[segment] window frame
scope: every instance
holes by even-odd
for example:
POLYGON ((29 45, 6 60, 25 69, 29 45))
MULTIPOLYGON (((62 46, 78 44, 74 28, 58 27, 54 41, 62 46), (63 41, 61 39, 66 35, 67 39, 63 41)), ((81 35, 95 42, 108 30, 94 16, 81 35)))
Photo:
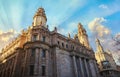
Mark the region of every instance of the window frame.
POLYGON ((37 41, 38 39, 38 34, 34 34, 33 37, 33 41, 37 41))
POLYGON ((31 56, 35 56, 36 48, 32 48, 31 52, 31 56))
POLYGON ((44 35, 42 38, 43 43, 44 42, 46 42, 46 37, 44 35))

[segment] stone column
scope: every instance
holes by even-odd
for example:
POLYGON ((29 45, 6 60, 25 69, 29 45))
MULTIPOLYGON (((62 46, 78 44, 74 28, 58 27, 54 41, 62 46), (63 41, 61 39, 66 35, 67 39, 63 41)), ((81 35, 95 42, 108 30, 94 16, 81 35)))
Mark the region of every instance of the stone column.
POLYGON ((92 77, 92 72, 90 71, 94 70, 90 68, 90 60, 87 61, 87 62, 89 73, 89 77, 92 77))
POLYGON ((97 77, 99 77, 99 73, 98 68, 94 59, 93 63, 95 68, 96 74, 97 77))
MULTIPOLYGON (((23 77, 24 75, 29 75, 29 72, 27 71, 29 67, 29 64, 30 64, 30 57, 31 57, 31 54, 30 53, 31 53, 32 49, 31 48, 29 48, 25 50, 25 57, 24 57, 24 63, 23 63, 23 74, 22 74, 23 77)), ((12 70, 12 68, 11 69, 12 70)), ((12 75, 12 74, 11 75, 12 75)), ((11 77, 12 77, 12 76, 11 77)))
POLYGON ((39 74, 39 70, 38 72, 39 69, 38 67, 39 65, 38 66, 39 62, 38 59, 39 61, 39 49, 37 47, 35 50, 35 59, 34 70, 34 74, 37 75, 39 74))
POLYGON ((79 58, 80 65, 80 69, 82 76, 82 77, 86 77, 84 75, 84 71, 83 68, 84 70, 83 65, 81 58, 79 58))
POLYGON ((97 71, 96 67, 97 69, 96 63, 95 65, 93 60, 91 60, 89 61, 90 67, 90 68, 92 71, 91 70, 92 77, 99 77, 99 71, 97 75, 97 71))
POLYGON ((39 52, 39 67, 38 65, 39 69, 39 75, 41 75, 41 68, 42 62, 41 53, 42 49, 40 47, 39 52))
POLYGON ((75 77, 78 77, 78 74, 76 61, 75 56, 73 56, 73 61, 74 67, 75 77))
POLYGON ((46 52, 46 77, 48 77, 48 72, 49 68, 48 70, 49 64, 48 65, 49 61, 49 54, 48 50, 44 51, 46 52))
POLYGON ((87 59, 84 59, 85 67, 87 73, 87 77, 90 77, 88 67, 86 60, 87 59))

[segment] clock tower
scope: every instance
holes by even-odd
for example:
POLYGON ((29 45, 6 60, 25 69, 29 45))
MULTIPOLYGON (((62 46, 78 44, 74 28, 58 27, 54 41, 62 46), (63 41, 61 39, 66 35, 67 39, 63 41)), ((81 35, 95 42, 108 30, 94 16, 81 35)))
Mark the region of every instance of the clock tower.
POLYGON ((37 11, 33 18, 33 26, 46 26, 47 18, 45 13, 44 8, 42 8, 40 7, 37 11))

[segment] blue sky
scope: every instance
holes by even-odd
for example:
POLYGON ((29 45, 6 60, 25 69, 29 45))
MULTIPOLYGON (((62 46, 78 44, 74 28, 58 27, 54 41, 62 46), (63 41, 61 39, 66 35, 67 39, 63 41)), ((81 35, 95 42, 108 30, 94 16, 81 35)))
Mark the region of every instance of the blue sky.
MULTIPOLYGON (((104 24, 109 28, 113 30, 111 31, 115 33, 119 32, 118 28, 120 21, 120 8, 119 10, 120 5, 120 1, 118 0, 70 0, 72 1, 66 0, 30 0, 0 0, 0 29, 4 31, 11 29, 15 29, 15 30, 19 31, 30 26, 33 20, 34 19, 32 19, 37 9, 42 6, 44 8, 45 8, 46 13, 48 21, 47 23, 49 26, 50 30, 52 30, 53 26, 56 26, 62 28, 70 29, 68 24, 75 23, 81 22, 87 30, 88 28, 87 24, 95 18, 103 17, 110 21, 104 24)), ((74 27, 77 28, 77 26, 74 27)))
MULTIPOLYGON (((81 22, 87 31, 89 38, 90 42, 94 49, 95 42, 94 44, 94 42, 96 37, 100 39, 103 43, 103 45, 106 45, 106 41, 107 42, 109 41, 105 39, 109 39, 111 43, 110 38, 112 34, 113 38, 115 36, 119 34, 120 34, 120 0, 0 0, 0 38, 2 38, 2 40, 0 42, 2 46, 5 46, 8 40, 9 42, 10 40, 10 38, 14 38, 14 35, 18 33, 20 33, 21 30, 24 29, 28 28, 29 25, 30 27, 33 21, 33 17, 38 8, 42 6, 45 10, 47 18, 47 24, 49 25, 49 29, 52 30, 55 26, 58 27, 59 32, 65 35, 66 35, 69 33, 71 33, 72 37, 76 32, 77 34, 77 25, 80 21, 81 22), (7 34, 7 33, 9 33, 8 37, 7 34)), ((111 48, 111 45, 107 45, 110 47, 107 48, 111 48)))

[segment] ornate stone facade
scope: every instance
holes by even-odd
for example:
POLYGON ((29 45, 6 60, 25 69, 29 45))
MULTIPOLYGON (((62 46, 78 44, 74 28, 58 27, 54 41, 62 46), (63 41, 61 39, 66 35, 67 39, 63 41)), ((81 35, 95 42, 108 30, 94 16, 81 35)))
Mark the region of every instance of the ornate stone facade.
POLYGON ((46 26, 47 18, 45 12, 43 8, 39 8, 35 15, 33 19, 34 20, 32 26, 28 28, 29 29, 25 31, 23 30, 20 36, 11 43, 7 47, 2 50, 2 53, 0 53, 0 77, 99 77, 99 74, 93 50, 90 48, 87 35, 85 29, 81 26, 83 25, 78 24, 78 35, 74 35, 76 36, 74 38, 68 37, 64 36, 57 32, 57 28, 55 27, 56 28, 52 31, 49 31, 47 24, 46 26))
POLYGON ((96 59, 99 66, 101 76, 104 77, 120 77, 120 71, 117 70, 117 66, 110 51, 109 50, 105 51, 104 50, 101 44, 100 43, 99 39, 96 40, 97 50, 95 54, 96 59))

